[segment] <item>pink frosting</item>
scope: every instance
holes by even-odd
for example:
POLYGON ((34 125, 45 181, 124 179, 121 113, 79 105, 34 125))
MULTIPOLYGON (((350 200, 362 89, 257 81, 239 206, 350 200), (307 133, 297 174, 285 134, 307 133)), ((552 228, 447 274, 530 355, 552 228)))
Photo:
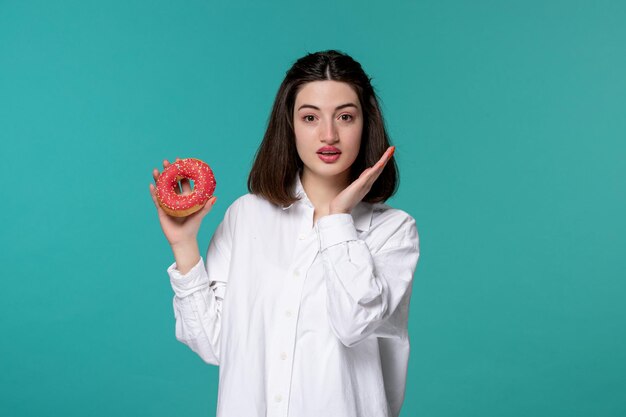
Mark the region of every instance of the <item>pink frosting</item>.
POLYGON ((186 210, 197 205, 203 205, 212 195, 216 186, 216 182, 211 168, 203 161, 193 158, 186 158, 173 163, 163 170, 157 181, 157 197, 161 203, 170 209, 175 210, 186 210), (187 195, 176 194, 175 187, 178 187, 178 181, 184 178, 194 181, 194 186, 192 192, 187 195))

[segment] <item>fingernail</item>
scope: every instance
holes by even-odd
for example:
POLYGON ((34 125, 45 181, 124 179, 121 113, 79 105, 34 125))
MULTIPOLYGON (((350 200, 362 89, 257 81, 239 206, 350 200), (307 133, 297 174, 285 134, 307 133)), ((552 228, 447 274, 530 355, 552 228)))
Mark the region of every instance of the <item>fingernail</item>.
POLYGON ((392 145, 391 150, 389 157, 391 158, 395 152, 395 146, 393 146, 392 145))

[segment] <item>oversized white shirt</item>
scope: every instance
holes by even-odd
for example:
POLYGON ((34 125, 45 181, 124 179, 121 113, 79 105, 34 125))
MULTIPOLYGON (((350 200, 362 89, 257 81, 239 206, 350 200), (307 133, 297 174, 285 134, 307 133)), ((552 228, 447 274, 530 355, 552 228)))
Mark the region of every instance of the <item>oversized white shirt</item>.
POLYGON ((287 207, 278 207, 253 194, 243 195, 230 206, 212 238, 205 258, 182 276, 173 263, 167 270, 175 295, 173 300, 177 339, 186 344, 207 363, 219 366, 217 417, 398 417, 404 399, 409 351, 407 324, 412 282, 419 255, 419 241, 414 219, 406 213, 383 204, 359 203, 350 214, 328 215, 313 223, 314 208, 303 189, 298 176, 295 190, 301 200, 287 207))

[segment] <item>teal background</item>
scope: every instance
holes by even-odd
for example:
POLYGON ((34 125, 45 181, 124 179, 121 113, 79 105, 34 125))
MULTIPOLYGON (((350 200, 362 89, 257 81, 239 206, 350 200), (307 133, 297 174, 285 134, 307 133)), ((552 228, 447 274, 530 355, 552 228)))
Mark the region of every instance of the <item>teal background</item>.
POLYGON ((336 47, 362 62, 380 96, 402 176, 400 191, 389 203, 415 216, 421 239, 421 256, 416 273, 410 312, 411 359, 403 417, 502 416, 626 416, 626 194, 626 3, 622 1, 537 1, 299 2, 118 0, 0 1, 0 149, 4 174, 1 210, 0 416, 209 416, 215 413, 218 368, 209 366, 174 338, 174 320, 166 268, 174 260, 160 229, 148 191, 152 170, 165 158, 194 156, 207 160, 216 171, 218 204, 201 229, 202 252, 229 203, 246 191, 245 182, 279 83, 293 61, 308 52, 336 47))

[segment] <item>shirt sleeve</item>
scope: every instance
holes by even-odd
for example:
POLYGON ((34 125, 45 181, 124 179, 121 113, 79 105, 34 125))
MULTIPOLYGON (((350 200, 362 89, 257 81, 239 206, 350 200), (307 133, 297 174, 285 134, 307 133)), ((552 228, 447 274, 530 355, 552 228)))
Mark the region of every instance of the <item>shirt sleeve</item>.
POLYGON ((219 365, 220 359, 220 338, 222 323, 222 309, 229 274, 230 254, 232 239, 232 213, 230 207, 223 220, 217 228, 210 242, 206 257, 206 264, 202 258, 190 271, 183 275, 178 270, 175 262, 167 270, 174 293, 173 306, 176 323, 175 330, 176 338, 194 351, 208 364, 219 365))
POLYGON ((407 337, 408 310, 413 278, 419 256, 419 241, 414 219, 407 215, 391 217, 378 226, 374 233, 384 234, 381 239, 382 244, 378 250, 372 252, 365 242, 359 239, 351 214, 333 214, 321 218, 317 224, 317 228, 327 287, 327 310, 331 327, 335 334, 345 346, 351 347, 371 335, 392 338, 402 338, 407 337))

